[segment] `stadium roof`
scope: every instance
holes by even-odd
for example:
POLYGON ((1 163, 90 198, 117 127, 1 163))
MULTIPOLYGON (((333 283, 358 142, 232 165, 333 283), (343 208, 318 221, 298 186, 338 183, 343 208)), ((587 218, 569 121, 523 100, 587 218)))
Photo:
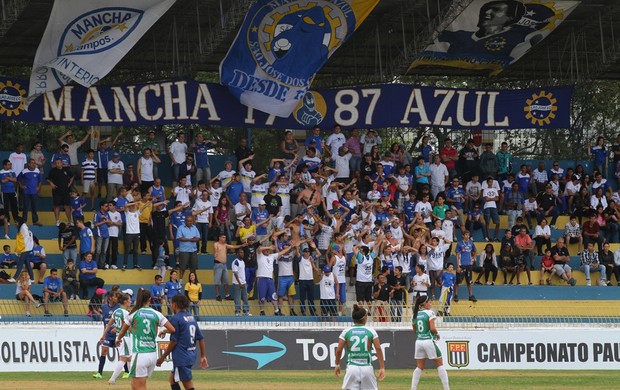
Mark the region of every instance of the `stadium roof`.
MULTIPOLYGON (((140 41, 120 63, 108 79, 118 82, 155 80, 173 77, 195 77, 198 72, 218 72, 218 66, 234 39, 251 1, 243 0, 179 0, 140 41)), ((323 86, 350 85, 389 81, 405 74, 414 57, 432 41, 433 32, 440 22, 450 21, 473 0, 382 0, 350 40, 334 54, 315 79, 323 86)), ((548 37, 498 77, 508 79, 558 79, 570 81, 588 79, 620 79, 620 0, 583 0, 580 6, 548 37)), ((28 75, 53 4, 52 0, 1 0, 3 5, 0 23, 0 74, 16 77, 28 75)), ((414 70, 416 76, 479 76, 475 71, 447 68, 432 67, 414 70)))

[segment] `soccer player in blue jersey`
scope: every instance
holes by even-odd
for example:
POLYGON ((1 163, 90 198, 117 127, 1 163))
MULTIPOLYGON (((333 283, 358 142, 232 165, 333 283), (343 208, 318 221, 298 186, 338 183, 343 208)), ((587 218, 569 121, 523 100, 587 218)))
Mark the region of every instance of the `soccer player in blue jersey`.
POLYGON ((101 351, 99 359, 98 373, 93 374, 93 378, 98 379, 102 378, 103 369, 107 358, 109 348, 115 348, 116 336, 116 330, 112 328, 108 328, 107 326, 113 316, 114 311, 121 306, 117 303, 117 294, 109 295, 108 302, 102 305, 102 319, 104 328, 106 331, 104 335, 100 340, 101 346, 101 351))
MULTIPOLYGON (((183 295, 177 295, 172 298, 171 304, 175 315, 169 320, 176 331, 171 334, 169 343, 166 350, 158 359, 156 365, 160 366, 168 355, 172 352, 173 370, 170 375, 171 390, 180 390, 179 380, 183 385, 185 390, 193 390, 192 373, 191 369, 196 359, 196 345, 198 344, 201 356, 200 365, 202 369, 206 369, 208 366, 203 336, 194 317, 187 311, 190 303, 188 298, 183 295)), ((163 337, 166 332, 165 330, 160 333, 160 337, 163 337)))

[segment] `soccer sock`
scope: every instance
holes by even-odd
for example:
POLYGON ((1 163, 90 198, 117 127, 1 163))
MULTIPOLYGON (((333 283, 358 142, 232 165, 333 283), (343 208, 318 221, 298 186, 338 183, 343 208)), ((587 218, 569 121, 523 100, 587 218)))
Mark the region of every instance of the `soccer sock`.
POLYGON ((411 390, 417 390, 417 387, 419 383, 423 370, 422 370, 419 368, 417 366, 413 373, 412 380, 411 390))
POLYGON ((171 390, 181 390, 181 387, 179 383, 177 382, 173 383, 175 384, 171 384, 171 390))
POLYGON ((439 377, 442 383, 443 387, 444 390, 449 390, 449 381, 447 372, 444 366, 443 365, 437 368, 439 377))
POLYGON ((129 373, 128 363, 126 362, 125 361, 124 368, 125 372, 128 373, 129 373))
POLYGON ((101 374, 102 374, 106 359, 106 356, 100 356, 99 360, 98 373, 101 374))
POLYGON ((115 381, 121 373, 123 369, 126 362, 118 360, 114 368, 114 371, 110 379, 110 382, 115 382, 115 381))

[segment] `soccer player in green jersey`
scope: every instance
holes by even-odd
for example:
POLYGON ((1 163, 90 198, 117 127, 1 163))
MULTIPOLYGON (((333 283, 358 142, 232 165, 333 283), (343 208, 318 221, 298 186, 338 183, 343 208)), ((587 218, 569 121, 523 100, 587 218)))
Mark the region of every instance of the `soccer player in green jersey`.
POLYGON ((413 331, 416 335, 415 352, 415 358, 417 361, 417 366, 413 373, 411 389, 416 390, 426 363, 426 359, 433 359, 437 367, 439 377, 442 383, 444 390, 449 390, 449 382, 447 372, 443 364, 441 352, 435 342, 440 337, 435 325, 436 316, 431 309, 431 302, 427 295, 421 295, 416 298, 412 322, 413 331))
POLYGON ((354 325, 344 330, 339 337, 339 341, 336 352, 335 363, 335 375, 339 377, 340 371, 340 361, 343 349, 347 350, 347 366, 342 389, 360 389, 369 390, 378 388, 372 364, 372 346, 374 345, 380 369, 378 375, 378 380, 383 380, 385 376, 384 358, 379 338, 375 330, 365 325, 367 321, 367 311, 356 304, 353 306, 352 317, 354 325))
MULTIPOLYGON (((120 332, 124 323, 126 317, 128 316, 131 305, 131 297, 127 294, 120 293, 118 296, 118 302, 121 306, 114 311, 104 331, 104 336, 110 328, 113 329, 113 333, 120 332)), ((132 353, 131 339, 129 334, 122 339, 121 345, 118 348, 118 360, 113 373, 108 383, 113 385, 116 384, 116 380, 125 366, 131 361, 131 351, 132 353)), ((122 378, 128 378, 128 372, 127 374, 122 378)))
POLYGON ((150 307, 151 299, 151 295, 149 291, 141 288, 138 292, 135 304, 133 308, 126 318, 120 333, 117 332, 116 345, 120 346, 124 336, 131 327, 133 359, 130 371, 132 390, 146 390, 146 386, 147 378, 151 376, 154 370, 157 359, 157 349, 156 338, 158 334, 158 326, 166 327, 167 333, 174 333, 175 329, 161 313, 155 310, 150 307))

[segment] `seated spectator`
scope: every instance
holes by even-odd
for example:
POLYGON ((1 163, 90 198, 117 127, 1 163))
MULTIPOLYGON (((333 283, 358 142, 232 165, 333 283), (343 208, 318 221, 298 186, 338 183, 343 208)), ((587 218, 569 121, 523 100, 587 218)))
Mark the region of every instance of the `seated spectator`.
POLYGON ((542 249, 543 245, 546 245, 546 249, 550 250, 551 246, 551 231, 547 223, 546 218, 541 218, 539 225, 536 226, 535 231, 534 238, 536 243, 537 251, 537 256, 543 256, 543 252, 542 249))
POLYGON ((610 251, 610 245, 607 241, 603 246, 603 251, 599 252, 599 260, 602 265, 605 266, 607 278, 607 282, 606 283, 608 287, 612 285, 611 281, 611 277, 612 273, 616 276, 616 282, 620 281, 620 268, 616 267, 614 253, 610 251))
POLYGON ((30 264, 33 270, 39 270, 39 275, 38 284, 44 284, 44 276, 47 270, 47 266, 45 262, 46 256, 45 249, 41 246, 37 237, 33 237, 34 245, 33 249, 30 253, 30 259, 29 257, 30 264))
POLYGON ((523 206, 523 213, 525 216, 528 224, 528 228, 532 230, 532 216, 538 218, 538 204, 536 200, 536 196, 534 193, 530 193, 527 200, 524 201, 523 206))
POLYGON ((607 242, 614 243, 618 242, 618 233, 619 229, 618 222, 618 214, 617 209, 614 201, 610 201, 608 207, 602 211, 601 215, 604 222, 604 237, 607 242))
POLYGON ((577 255, 579 256, 583 248, 583 238, 579 224, 577 222, 577 216, 571 215, 568 223, 566 223, 564 233, 565 240, 568 244, 572 244, 577 243, 578 245, 578 251, 577 255))
POLYGON ((581 254, 580 259, 580 268, 584 273, 586 277, 586 286, 591 286, 591 278, 590 273, 593 271, 600 271, 600 278, 598 284, 600 286, 606 286, 606 268, 600 264, 598 253, 594 249, 594 243, 590 241, 587 245, 586 250, 581 254))
POLYGON ((78 285, 77 270, 73 259, 68 259, 62 273, 63 289, 66 293, 69 299, 76 299, 78 291, 78 285))
POLYGON ((0 268, 5 269, 11 268, 15 268, 16 266, 16 262, 17 256, 16 254, 11 252, 11 247, 8 245, 4 245, 3 248, 3 252, 0 256, 0 268))
POLYGON ((44 294, 43 298, 45 310, 45 316, 52 316, 48 309, 48 302, 63 302, 64 312, 64 316, 68 318, 68 309, 67 296, 65 292, 64 292, 62 280, 57 276, 57 269, 51 268, 49 276, 45 278, 44 283, 44 294))
POLYGON ((470 231, 473 235, 474 231, 479 229, 482 231, 485 241, 489 241, 487 233, 487 227, 484 221, 482 212, 480 209, 480 205, 476 203, 471 210, 467 212, 467 219, 465 224, 466 230, 470 231))
POLYGON ((547 248, 543 257, 541 260, 540 283, 540 285, 544 285, 543 284, 544 277, 548 272, 549 276, 546 280, 546 285, 551 285, 551 280, 552 276, 556 273, 555 265, 555 261, 551 255, 551 249, 547 248))
POLYGON ((589 215, 589 220, 583 223, 582 227, 583 237, 583 244, 586 248, 590 242, 598 244, 598 250, 601 251, 604 240, 600 225, 596 220, 598 215, 594 212, 589 215))
MULTIPOLYGON (((25 313, 26 317, 31 317, 30 308, 30 303, 35 303, 35 299, 31 292, 31 281, 28 273, 26 269, 20 273, 19 278, 16 283, 16 299, 19 300, 24 301, 26 310, 25 313)), ((42 304, 39 302, 35 307, 38 307, 42 304)))
POLYGON ((568 250, 565 245, 564 238, 560 237, 557 241, 555 246, 551 248, 551 255, 555 261, 554 267, 556 271, 556 274, 573 287, 576 283, 575 279, 572 276, 572 270, 568 263, 570 262, 570 258, 568 250))
POLYGON ((527 232, 525 228, 521 228, 519 234, 515 236, 515 245, 520 251, 519 255, 522 255, 529 259, 528 274, 530 269, 534 269, 533 262, 534 254, 533 250, 534 246, 534 243, 531 238, 527 232))
POLYGON ((527 275, 528 281, 528 285, 532 285, 531 278, 530 268, 527 262, 527 254, 528 250, 522 250, 517 244, 513 249, 513 255, 515 266, 515 270, 517 282, 516 285, 521 285, 520 280, 520 274, 525 271, 527 275))
POLYGON ((101 290, 105 283, 104 280, 98 277, 97 276, 98 269, 96 264, 93 260, 93 255, 89 252, 84 255, 84 260, 81 261, 80 266, 80 274, 79 279, 82 299, 88 299, 88 287, 95 286, 101 290))
POLYGON ((486 285, 494 285, 498 274, 498 265, 493 245, 489 243, 490 244, 486 244, 484 251, 479 255, 478 260, 478 265, 472 269, 479 274, 475 282, 476 285, 481 285, 480 280, 484 272, 485 280, 486 285), (489 274, 492 273, 492 279, 493 280, 489 281, 489 274))
POLYGON ((575 198, 580 191, 581 187, 580 179, 579 175, 572 174, 571 179, 572 180, 568 180, 566 184, 564 193, 566 198, 567 208, 569 213, 574 213, 574 206, 575 198))
POLYGON ((500 254, 499 269, 501 270, 504 277, 504 285, 512 285, 515 277, 517 273, 517 270, 514 257, 512 253, 513 246, 508 243, 504 243, 506 244, 502 244, 502 248, 500 254), (508 273, 512 274, 511 275, 510 281, 508 281, 508 273))
POLYGON ((579 191, 575 196, 573 201, 574 209, 574 213, 578 218, 579 222, 583 227, 582 221, 583 217, 588 215, 591 212, 590 197, 588 193, 588 188, 583 184, 579 191))

